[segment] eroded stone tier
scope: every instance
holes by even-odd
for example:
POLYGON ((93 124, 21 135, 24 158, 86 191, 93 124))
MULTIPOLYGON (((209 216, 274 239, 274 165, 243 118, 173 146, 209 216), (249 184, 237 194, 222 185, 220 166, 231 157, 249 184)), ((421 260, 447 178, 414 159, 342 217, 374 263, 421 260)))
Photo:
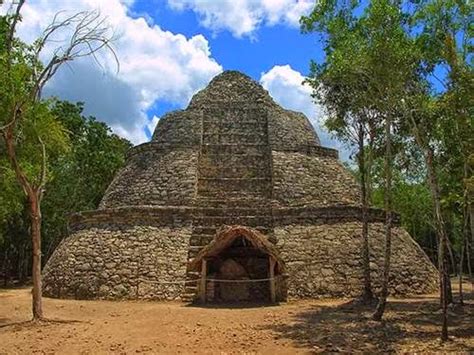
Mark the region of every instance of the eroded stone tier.
MULTIPOLYGON (((72 216, 70 223, 70 237, 65 239, 49 261, 44 271, 45 294, 59 297, 98 298, 142 298, 191 300, 196 296, 199 273, 188 268, 189 262, 214 238, 221 227, 227 225, 242 225, 262 232, 278 249, 287 270, 287 294, 292 297, 307 297, 355 295, 361 291, 360 224, 359 192, 356 182, 339 161, 337 151, 321 146, 317 134, 304 114, 282 109, 257 82, 238 72, 224 72, 212 80, 208 87, 195 95, 186 110, 172 112, 160 119, 151 141, 131 149, 125 166, 117 175, 109 187, 98 210, 72 216)), ((405 231, 397 227, 394 232, 393 293, 404 294, 426 292, 436 288, 436 271, 424 253, 405 231)), ((376 286, 380 277, 383 251, 383 211, 372 209, 369 213, 372 252, 371 266, 376 286)))

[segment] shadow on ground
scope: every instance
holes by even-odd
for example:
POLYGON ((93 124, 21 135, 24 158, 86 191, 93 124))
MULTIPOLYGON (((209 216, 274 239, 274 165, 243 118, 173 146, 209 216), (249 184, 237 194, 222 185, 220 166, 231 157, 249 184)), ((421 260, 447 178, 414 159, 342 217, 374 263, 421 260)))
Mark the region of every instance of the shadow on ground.
POLYGON ((193 302, 186 305, 186 307, 200 308, 207 309, 244 309, 261 308, 265 308, 274 307, 279 305, 279 303, 261 302, 234 302, 236 303, 228 302, 223 302, 219 303, 217 302, 201 303, 197 302, 193 302))
POLYGON ((290 322, 265 325, 261 329, 270 330, 277 334, 276 338, 283 339, 289 339, 298 347, 311 349, 317 352, 371 352, 454 351, 474 351, 474 304, 472 294, 463 307, 451 307, 449 313, 450 341, 441 345, 439 340, 441 319, 438 301, 435 297, 428 297, 399 300, 392 300, 388 303, 383 323, 371 320, 371 315, 375 307, 365 305, 352 301, 337 305, 317 305, 299 312, 295 312, 290 322))
POLYGON ((7 318, 0 318, 0 329, 5 328, 12 328, 17 329, 31 327, 35 327, 39 325, 43 326, 47 325, 58 324, 68 324, 83 323, 82 321, 76 320, 51 319, 43 319, 39 321, 28 320, 24 321, 13 321, 7 318))

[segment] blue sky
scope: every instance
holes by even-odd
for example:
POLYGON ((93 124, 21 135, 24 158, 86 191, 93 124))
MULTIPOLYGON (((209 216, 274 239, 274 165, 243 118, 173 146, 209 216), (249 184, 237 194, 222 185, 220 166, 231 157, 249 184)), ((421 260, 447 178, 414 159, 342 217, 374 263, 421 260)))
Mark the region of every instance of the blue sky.
MULTIPOLYGON (((309 70, 310 60, 323 61, 324 54, 320 38, 314 34, 300 34, 299 22, 300 16, 309 14, 314 7, 314 0, 29 0, 22 9, 23 17, 18 33, 23 40, 30 42, 37 38, 60 9, 64 17, 81 11, 99 10, 116 36, 113 46, 120 62, 119 72, 111 54, 105 51, 98 54, 99 66, 90 57, 78 60, 60 70, 46 88, 45 94, 57 96, 62 99, 84 102, 85 114, 92 115, 108 124, 114 132, 137 144, 148 142, 160 117, 167 112, 185 107, 196 92, 204 88, 213 77, 225 70, 240 70, 260 83, 282 107, 305 113, 315 128, 320 138, 322 145, 339 149, 344 160, 348 160, 349 152, 341 143, 333 139, 324 127, 325 114, 322 108, 315 105, 311 97, 312 89, 302 84, 309 70)), ((45 49, 44 58, 50 57, 59 42, 53 42, 45 49)), ((442 86, 435 81, 435 90, 442 90, 442 86)), ((0 6, 0 12, 5 10, 7 2, 0 6)), ((446 75, 440 67, 438 71, 441 77, 446 75)))
MULTIPOLYGON (((59 9, 64 10, 64 16, 85 10, 99 10, 116 36, 113 46, 121 64, 119 72, 110 53, 99 53, 100 67, 90 59, 81 59, 60 70, 44 91, 46 95, 53 95, 66 100, 84 102, 85 114, 94 116, 110 125, 114 132, 138 144, 148 141, 159 119, 164 113, 185 107, 195 93, 205 87, 212 78, 224 70, 240 70, 262 84, 278 104, 286 108, 305 113, 317 131, 323 145, 341 149, 341 144, 332 139, 324 129, 324 112, 311 100, 311 88, 302 84, 309 70, 310 60, 323 60, 323 51, 316 35, 304 35, 300 33, 299 20, 302 15, 309 14, 315 4, 313 0, 113 0, 29 0, 23 8, 23 20, 19 27, 19 35, 26 41, 31 41, 38 37, 59 9)), ((54 50, 54 42, 44 53, 46 59, 54 50)))
POLYGON ((314 35, 305 35, 301 34, 298 27, 292 27, 281 25, 260 28, 250 37, 237 38, 228 31, 223 30, 217 33, 199 24, 198 15, 191 10, 177 11, 173 10, 163 1, 151 1, 141 0, 134 3, 131 12, 137 14, 145 13, 159 26, 174 33, 181 33, 188 37, 200 34, 204 35, 209 42, 213 57, 227 70, 239 70, 258 80, 263 72, 267 71, 277 64, 290 64, 292 68, 303 74, 307 74, 309 67, 309 60, 312 58, 320 60, 324 57, 321 45, 314 35))
MULTIPOLYGON (((213 58, 226 70, 239 70, 250 76, 255 80, 259 81, 263 73, 268 71, 276 65, 288 65, 293 69, 299 72, 304 76, 309 73, 309 63, 311 59, 321 61, 324 55, 321 45, 314 35, 303 35, 297 26, 291 26, 277 24, 270 27, 261 27, 250 36, 237 37, 227 30, 216 31, 201 25, 199 19, 199 15, 190 9, 179 11, 174 10, 164 1, 154 1, 140 0, 135 2, 129 10, 130 17, 141 17, 146 16, 148 22, 159 26, 164 30, 185 35, 187 37, 192 37, 196 35, 203 35, 208 41, 213 58)), ((160 116, 171 110, 179 109, 182 105, 164 100, 156 101, 147 112, 149 117, 160 116)))

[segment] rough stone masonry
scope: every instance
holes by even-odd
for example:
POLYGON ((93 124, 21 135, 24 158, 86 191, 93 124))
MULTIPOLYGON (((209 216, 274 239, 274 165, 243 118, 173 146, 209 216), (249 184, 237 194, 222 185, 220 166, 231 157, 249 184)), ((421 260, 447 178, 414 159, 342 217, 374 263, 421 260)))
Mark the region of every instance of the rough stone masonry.
MULTIPOLYGON (((202 271, 191 268, 190 263, 204 247, 216 239, 224 226, 243 226, 262 233, 275 248, 280 268, 277 272, 277 299, 356 296, 362 291, 361 230, 360 196, 356 182, 338 160, 338 151, 321 146, 317 135, 307 118, 301 113, 286 110, 276 104, 260 85, 242 73, 227 71, 215 77, 205 89, 196 94, 185 110, 171 112, 160 119, 151 142, 130 149, 125 166, 116 176, 103 198, 98 210, 82 212, 71 217, 69 234, 62 242, 44 268, 44 294, 53 297, 87 299, 123 299, 194 300, 198 296, 202 271)), ((394 228, 390 282, 392 295, 408 295, 434 291, 437 287, 437 270, 419 246, 397 223, 394 228)), ((235 242, 226 253, 213 259, 215 263, 209 271, 216 278, 223 260, 233 254, 232 265, 242 276, 240 281, 266 276, 264 253, 250 248, 242 235, 241 245, 235 242)), ((375 289, 379 290, 383 263, 383 211, 372 208, 369 212, 370 226, 370 266, 375 289)), ((206 287, 214 292, 217 286, 209 282, 206 287)), ((267 290, 265 280, 259 292, 267 290)))

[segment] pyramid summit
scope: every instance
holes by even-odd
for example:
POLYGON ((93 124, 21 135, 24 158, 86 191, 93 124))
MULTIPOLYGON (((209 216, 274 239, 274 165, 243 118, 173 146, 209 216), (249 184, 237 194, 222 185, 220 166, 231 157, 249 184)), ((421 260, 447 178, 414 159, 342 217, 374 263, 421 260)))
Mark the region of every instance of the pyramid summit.
MULTIPOLYGON (((206 88, 196 94, 186 109, 168 113, 160 119, 150 142, 132 148, 123 167, 109 186, 98 209, 73 215, 70 220, 70 233, 56 250, 44 269, 44 293, 54 297, 129 299, 204 300, 210 302, 244 302, 285 300, 291 298, 358 296, 363 290, 360 194, 356 182, 339 161, 337 151, 322 146, 310 122, 303 114, 281 108, 259 84, 244 74, 227 70, 215 77, 206 88)), ((425 293, 437 289, 437 271, 419 245, 397 224, 393 230, 391 293, 401 295, 425 293)), ((369 209, 370 228, 371 270, 375 288, 379 288, 383 269, 384 214, 381 210, 369 209)))

